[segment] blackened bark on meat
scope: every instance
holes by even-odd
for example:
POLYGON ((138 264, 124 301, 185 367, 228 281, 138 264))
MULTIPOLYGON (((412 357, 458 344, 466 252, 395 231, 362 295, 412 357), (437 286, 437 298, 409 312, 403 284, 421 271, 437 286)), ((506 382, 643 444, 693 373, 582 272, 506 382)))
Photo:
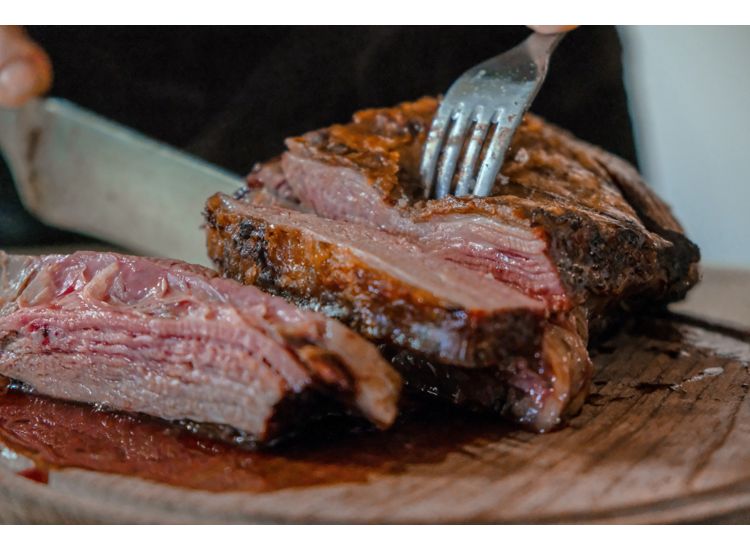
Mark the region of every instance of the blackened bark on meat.
POLYGON ((591 147, 602 166, 611 177, 624 197, 635 210, 647 229, 661 236, 673 245, 666 253, 660 263, 668 274, 668 284, 661 301, 665 303, 683 299, 688 291, 700 278, 698 267, 700 252, 698 246, 687 238, 682 227, 673 214, 669 206, 660 199, 644 182, 636 170, 623 160, 600 149, 591 147))

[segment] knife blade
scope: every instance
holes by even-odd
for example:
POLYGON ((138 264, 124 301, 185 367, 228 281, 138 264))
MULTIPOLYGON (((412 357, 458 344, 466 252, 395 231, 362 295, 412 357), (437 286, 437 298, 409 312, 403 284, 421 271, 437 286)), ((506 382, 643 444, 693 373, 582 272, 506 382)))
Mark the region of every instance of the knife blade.
POLYGON ((18 110, 0 109, 0 145, 10 168, 24 206, 42 221, 52 226, 73 231, 104 240, 138 253, 175 258, 208 266, 204 237, 201 230, 203 205, 208 196, 219 191, 231 193, 243 186, 242 178, 91 112, 63 99, 50 98, 31 102, 18 110))

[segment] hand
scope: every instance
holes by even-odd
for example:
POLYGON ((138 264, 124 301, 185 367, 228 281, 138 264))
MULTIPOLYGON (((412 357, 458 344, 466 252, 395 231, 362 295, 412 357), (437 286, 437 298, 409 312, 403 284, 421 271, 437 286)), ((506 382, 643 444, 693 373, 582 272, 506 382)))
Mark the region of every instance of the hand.
POLYGON ((565 32, 575 29, 578 25, 528 25, 528 27, 538 33, 545 34, 552 34, 556 33, 565 32))
POLYGON ((21 27, 13 26, 0 26, 0 106, 7 107, 18 107, 30 99, 44 93, 50 88, 52 80, 52 72, 51 63, 48 57, 41 47, 32 41, 21 27))

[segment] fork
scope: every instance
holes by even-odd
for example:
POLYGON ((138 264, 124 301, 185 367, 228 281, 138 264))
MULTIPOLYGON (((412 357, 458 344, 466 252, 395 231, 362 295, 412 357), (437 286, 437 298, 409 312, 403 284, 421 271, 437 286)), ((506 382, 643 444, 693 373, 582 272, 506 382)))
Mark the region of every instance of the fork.
POLYGON ((442 198, 451 193, 457 196, 472 195, 483 197, 491 192, 512 137, 545 78, 550 56, 565 33, 549 34, 532 33, 529 37, 511 50, 483 62, 470 69, 454 82, 443 99, 433 121, 424 146, 420 172, 424 185, 425 198, 442 198), (491 137, 486 141, 492 127, 491 137))

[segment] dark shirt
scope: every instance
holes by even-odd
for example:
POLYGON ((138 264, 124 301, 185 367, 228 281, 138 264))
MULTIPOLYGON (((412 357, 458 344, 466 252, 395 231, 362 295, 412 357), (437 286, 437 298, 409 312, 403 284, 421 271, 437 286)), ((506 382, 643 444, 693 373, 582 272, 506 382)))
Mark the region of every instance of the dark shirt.
MULTIPOLYGON (((246 173, 254 163, 282 152, 284 137, 348 119, 355 110, 366 107, 385 106, 426 95, 440 94, 466 69, 517 44, 530 32, 526 27, 138 27, 31 27, 30 34, 50 53, 56 78, 51 94, 65 98, 238 173, 246 173)), ((584 27, 569 34, 555 52, 546 82, 532 109, 556 124, 633 162, 636 158, 622 77, 621 50, 616 30, 610 27, 584 27)), ((59 237, 35 224, 21 212, 7 175, 0 175, 0 246, 59 237)))

